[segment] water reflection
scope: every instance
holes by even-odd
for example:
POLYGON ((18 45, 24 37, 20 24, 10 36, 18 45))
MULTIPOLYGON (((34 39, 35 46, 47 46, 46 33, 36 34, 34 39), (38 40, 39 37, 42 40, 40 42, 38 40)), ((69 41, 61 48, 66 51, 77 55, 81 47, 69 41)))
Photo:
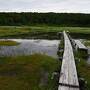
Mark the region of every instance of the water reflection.
POLYGON ((19 45, 15 46, 0 46, 0 56, 8 56, 23 55, 29 55, 35 53, 40 53, 44 54, 57 58, 57 54, 58 44, 61 42, 58 40, 39 40, 41 39, 36 40, 24 39, 8 39, 11 40, 16 41, 20 43, 19 45))

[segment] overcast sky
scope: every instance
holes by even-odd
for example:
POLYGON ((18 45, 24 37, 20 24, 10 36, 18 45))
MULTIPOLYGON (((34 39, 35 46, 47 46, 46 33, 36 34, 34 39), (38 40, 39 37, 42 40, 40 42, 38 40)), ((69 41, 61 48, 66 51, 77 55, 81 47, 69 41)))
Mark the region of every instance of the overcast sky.
POLYGON ((8 12, 8 11, 17 12, 26 12, 24 11, 29 12, 66 12, 81 13, 90 13, 90 0, 0 0, 0 12, 5 12, 3 11, 8 12))

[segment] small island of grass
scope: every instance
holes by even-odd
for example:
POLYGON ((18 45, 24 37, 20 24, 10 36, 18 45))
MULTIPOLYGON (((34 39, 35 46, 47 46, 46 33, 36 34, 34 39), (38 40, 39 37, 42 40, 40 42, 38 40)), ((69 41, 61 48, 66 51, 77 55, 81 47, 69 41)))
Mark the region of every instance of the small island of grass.
POLYGON ((18 42, 10 40, 1 40, 0 42, 0 46, 15 46, 19 44, 18 42))

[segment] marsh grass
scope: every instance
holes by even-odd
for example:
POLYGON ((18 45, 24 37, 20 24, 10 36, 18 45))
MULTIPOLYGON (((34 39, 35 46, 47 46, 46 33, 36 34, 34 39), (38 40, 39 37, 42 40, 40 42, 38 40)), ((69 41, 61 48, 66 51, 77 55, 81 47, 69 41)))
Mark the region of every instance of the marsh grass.
POLYGON ((54 59, 51 57, 45 55, 35 54, 34 55, 26 56, 10 57, 0 57, 0 90, 56 90, 57 86, 56 80, 55 79, 51 79, 52 73, 57 70, 57 69, 60 68, 60 64, 61 65, 59 61, 55 59, 54 59), (41 79, 44 79, 42 80, 47 82, 43 82, 42 86, 41 84, 40 86, 41 82, 41 79))
POLYGON ((15 46, 19 44, 18 42, 9 40, 1 40, 0 42, 0 46, 15 46))
MULTIPOLYGON (((75 56, 77 59, 76 60, 76 64, 79 78, 84 78, 87 83, 85 86, 86 87, 82 90, 90 90, 90 65, 88 64, 87 63, 87 58, 84 57, 87 55, 82 53, 84 52, 80 53, 82 52, 76 52, 75 56), (80 60, 80 61, 79 62, 79 60, 80 60)), ((81 87, 83 87, 82 85, 81 87)))
POLYGON ((42 33, 47 32, 56 32, 69 31, 71 33, 75 33, 77 36, 78 32, 80 36, 80 34, 85 34, 87 36, 88 34, 88 38, 90 33, 90 28, 86 27, 67 27, 53 26, 40 25, 38 26, 0 26, 0 38, 9 37, 17 37, 15 38, 20 37, 24 36, 24 37, 28 35, 29 37, 31 34, 32 33, 37 32, 41 33, 39 32, 44 32, 42 33))
POLYGON ((86 89, 84 90, 90 90, 90 65, 87 65, 86 61, 84 60, 86 59, 80 59, 80 63, 77 64, 77 67, 78 73, 80 77, 85 79, 86 82, 87 80, 86 89))

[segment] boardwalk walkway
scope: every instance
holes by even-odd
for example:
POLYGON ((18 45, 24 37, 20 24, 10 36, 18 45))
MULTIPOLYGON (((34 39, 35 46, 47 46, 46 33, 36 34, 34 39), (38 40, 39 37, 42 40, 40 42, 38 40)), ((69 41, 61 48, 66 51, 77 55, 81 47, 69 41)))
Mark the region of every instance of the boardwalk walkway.
POLYGON ((77 46, 77 48, 85 50, 87 50, 87 47, 83 44, 82 44, 80 40, 75 40, 75 42, 77 46))
POLYGON ((63 33, 64 37, 64 46, 65 44, 64 48, 64 52, 62 65, 61 70, 59 82, 59 85, 58 90, 79 90, 79 86, 77 74, 75 62, 74 57, 72 46, 68 37, 66 33, 65 34, 65 30, 63 33))

